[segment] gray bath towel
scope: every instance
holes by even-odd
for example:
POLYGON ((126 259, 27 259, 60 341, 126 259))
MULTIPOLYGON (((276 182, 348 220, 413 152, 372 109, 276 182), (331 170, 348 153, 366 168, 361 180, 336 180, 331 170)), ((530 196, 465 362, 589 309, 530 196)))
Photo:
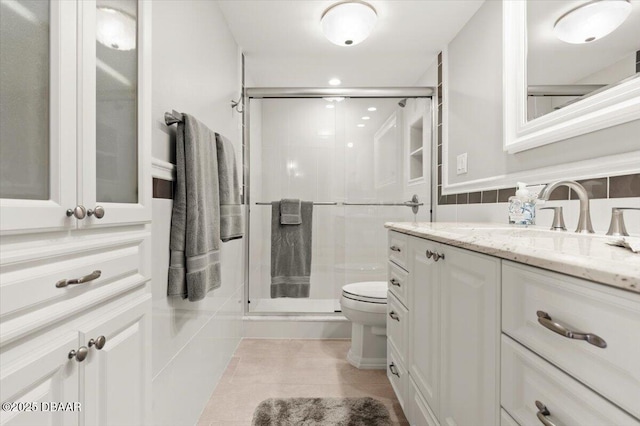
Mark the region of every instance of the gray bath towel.
POLYGON ((282 199, 280 203, 280 223, 283 225, 298 225, 302 223, 301 210, 301 201, 298 199, 282 199))
POLYGON ((169 273, 168 295, 179 295, 192 301, 202 300, 209 291, 221 285, 219 256, 220 240, 218 166, 215 134, 204 125, 191 116, 184 114, 182 122, 178 123, 176 146, 176 165, 177 177, 174 197, 170 241, 171 255, 169 273))
POLYGON ((222 135, 216 133, 216 141, 218 165, 220 212, 220 237, 223 242, 241 238, 243 237, 243 230, 242 209, 240 197, 240 187, 238 179, 236 159, 232 143, 222 135))
POLYGON ((313 202, 301 202, 302 225, 281 225, 280 220, 281 202, 272 202, 271 248, 271 298, 285 297, 300 298, 309 297, 312 248, 312 224, 313 202))

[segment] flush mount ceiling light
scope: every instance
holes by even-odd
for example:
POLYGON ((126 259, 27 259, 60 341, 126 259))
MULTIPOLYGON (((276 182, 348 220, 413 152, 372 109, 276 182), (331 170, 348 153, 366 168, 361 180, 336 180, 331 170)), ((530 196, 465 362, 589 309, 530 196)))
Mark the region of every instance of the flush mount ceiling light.
POLYGON ((377 110, 377 108, 375 107, 370 107, 369 106, 368 111, 372 112, 377 110))
POLYGON ((337 78, 333 78, 328 81, 329 85, 333 86, 337 86, 341 84, 341 80, 337 78))
POLYGON ((357 0, 348 0, 340 2, 334 4, 325 10, 321 18, 321 24, 323 33, 328 40, 337 45, 344 46, 350 46, 358 44, 365 40, 370 34, 377 20, 377 14, 374 8, 369 4, 363 1, 357 0))
POLYGON ((627 18, 631 12, 632 6, 628 0, 598 0, 589 2, 571 10, 560 17, 556 22, 554 26, 554 33, 560 40, 574 44, 588 43, 606 36, 612 32, 622 24, 627 18))
POLYGON ((128 51, 135 49, 136 45, 136 21, 134 17, 125 12, 109 7, 98 7, 96 13, 96 37, 98 42, 105 46, 115 50, 128 51))

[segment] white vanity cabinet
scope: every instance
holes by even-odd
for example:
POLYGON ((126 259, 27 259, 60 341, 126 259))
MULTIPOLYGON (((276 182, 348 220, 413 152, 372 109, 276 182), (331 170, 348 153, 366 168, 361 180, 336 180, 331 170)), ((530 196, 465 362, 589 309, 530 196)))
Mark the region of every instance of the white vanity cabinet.
POLYGON ((0 403, 36 402, 82 404, 77 411, 9 411, 0 411, 0 425, 100 425, 149 424, 151 378, 150 374, 151 266, 150 237, 152 176, 150 171, 151 93, 151 2, 140 0, 71 0, 29 1, 15 0, 0 3, 0 62, 13 65, 3 68, 0 84, 2 91, 2 112, 0 119, 0 321, 0 403))
MULTIPOLYGON (((533 426, 551 424, 567 426, 600 425, 640 426, 640 294, 622 290, 442 243, 390 230, 390 242, 403 242, 407 248, 406 304, 408 320, 406 367, 409 376, 408 385, 402 397, 405 414, 412 425, 480 425, 533 426)), ((398 276, 392 259, 390 277, 398 276)))
MULTIPOLYGON (((426 425, 443 424, 456 425, 497 424, 499 415, 498 360, 500 328, 498 311, 499 307, 499 289, 500 261, 494 258, 422 239, 403 235, 407 242, 408 252, 407 306, 408 310, 408 341, 406 358, 409 377, 408 395, 403 396, 405 413, 412 424, 426 425)), ((394 236, 389 241, 397 241, 402 237, 394 236)))

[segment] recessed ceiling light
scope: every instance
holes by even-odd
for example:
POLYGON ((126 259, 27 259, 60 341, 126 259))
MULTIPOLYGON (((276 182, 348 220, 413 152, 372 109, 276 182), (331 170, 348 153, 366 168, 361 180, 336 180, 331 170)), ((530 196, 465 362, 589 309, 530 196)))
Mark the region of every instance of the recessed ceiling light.
POLYGON ((125 51, 130 51, 136 48, 136 19, 127 13, 120 10, 108 7, 100 6, 96 8, 96 40, 106 47, 116 50, 125 51))
POLYGON ((364 125, 366 124, 358 124, 357 127, 361 127, 361 128, 366 126, 364 125))
POLYGON ((327 104, 325 107, 328 109, 333 109, 334 107, 334 105, 332 104, 327 104))
POLYGON ((350 148, 351 148, 355 145, 351 142, 349 142, 348 144, 347 142, 347 147, 350 148))
POLYGON ((362 120, 368 120, 371 118, 368 116, 364 116, 363 115, 362 120))
POLYGON ((372 112, 377 110, 377 108, 375 107, 370 107, 369 106, 368 111, 372 112))
POLYGON ((377 18, 377 14, 374 8, 369 4, 361 0, 346 0, 334 4, 325 10, 321 18, 321 22, 322 30, 326 38, 333 43, 340 46, 352 46, 358 44, 366 39, 370 34, 376 23, 377 18))
POLYGON ((341 84, 341 80, 337 78, 333 78, 328 81, 329 85, 333 86, 337 86, 341 84))
POLYGON ((612 32, 622 24, 627 18, 631 12, 632 6, 628 0, 609 0, 605 1, 592 1, 575 8, 561 16, 556 22, 553 29, 555 34, 559 39, 568 43, 576 44, 587 43, 604 37, 612 32))

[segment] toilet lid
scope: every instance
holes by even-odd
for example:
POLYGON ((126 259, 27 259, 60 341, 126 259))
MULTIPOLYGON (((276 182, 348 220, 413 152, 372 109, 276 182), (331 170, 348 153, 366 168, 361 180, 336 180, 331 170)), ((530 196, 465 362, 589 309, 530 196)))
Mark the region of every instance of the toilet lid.
POLYGON ((361 282, 348 284, 342 287, 344 297, 365 302, 374 303, 386 303, 387 299, 387 284, 383 281, 379 281, 377 282, 361 282))

